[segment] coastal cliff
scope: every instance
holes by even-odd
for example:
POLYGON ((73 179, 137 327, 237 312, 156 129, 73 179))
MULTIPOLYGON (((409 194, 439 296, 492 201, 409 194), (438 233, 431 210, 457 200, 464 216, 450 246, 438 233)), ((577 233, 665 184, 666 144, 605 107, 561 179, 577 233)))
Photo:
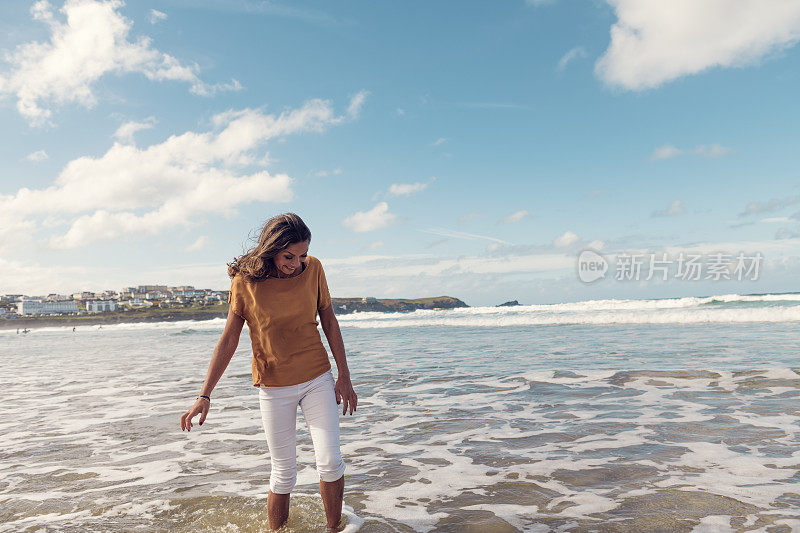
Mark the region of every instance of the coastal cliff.
POLYGON ((336 314, 347 314, 355 312, 406 312, 413 311, 417 309, 449 309, 469 306, 457 298, 446 296, 435 297, 414 299, 374 299, 352 298, 332 298, 332 303, 336 314))

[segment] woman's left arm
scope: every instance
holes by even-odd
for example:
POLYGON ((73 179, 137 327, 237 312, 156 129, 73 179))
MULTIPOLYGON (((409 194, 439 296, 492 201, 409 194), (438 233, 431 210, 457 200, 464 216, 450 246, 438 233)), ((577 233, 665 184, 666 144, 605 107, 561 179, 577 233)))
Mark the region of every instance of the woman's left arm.
POLYGON ((357 397, 352 387, 349 370, 346 359, 344 344, 338 321, 334 313, 332 304, 323 310, 318 311, 320 324, 325 334, 333 356, 336 362, 338 373, 338 377, 335 388, 337 403, 343 403, 343 415, 346 414, 349 405, 351 415, 356 409, 357 401, 357 397))

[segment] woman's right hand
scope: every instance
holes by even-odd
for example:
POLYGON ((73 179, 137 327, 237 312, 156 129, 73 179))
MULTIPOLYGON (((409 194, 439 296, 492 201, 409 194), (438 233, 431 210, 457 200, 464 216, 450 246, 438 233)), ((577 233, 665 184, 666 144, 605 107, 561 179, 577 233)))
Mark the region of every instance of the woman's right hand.
POLYGON ((198 398, 192 407, 185 413, 181 417, 181 429, 184 430, 190 431, 192 426, 192 418, 198 414, 200 414, 199 425, 202 425, 206 418, 210 407, 210 401, 203 398, 198 398))

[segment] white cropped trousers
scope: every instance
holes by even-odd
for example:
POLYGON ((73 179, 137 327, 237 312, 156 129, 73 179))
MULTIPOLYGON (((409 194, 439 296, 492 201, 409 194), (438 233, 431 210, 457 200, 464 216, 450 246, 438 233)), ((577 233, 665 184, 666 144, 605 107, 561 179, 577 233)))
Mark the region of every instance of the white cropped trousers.
POLYGON ((262 421, 267 440, 271 461, 270 490, 277 494, 289 494, 295 485, 297 477, 296 454, 296 430, 297 406, 300 406, 313 442, 317 469, 320 480, 328 482, 336 481, 344 474, 345 464, 341 455, 338 411, 334 389, 335 382, 330 369, 318 377, 300 384, 281 387, 259 386, 259 398, 262 421))

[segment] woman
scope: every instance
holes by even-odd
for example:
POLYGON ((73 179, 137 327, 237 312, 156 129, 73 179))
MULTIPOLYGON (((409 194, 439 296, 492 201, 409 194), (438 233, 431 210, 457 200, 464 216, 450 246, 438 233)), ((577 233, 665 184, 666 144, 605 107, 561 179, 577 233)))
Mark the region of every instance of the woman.
POLYGON ((333 310, 324 272, 320 260, 307 254, 312 234, 300 217, 292 212, 273 217, 265 223, 255 247, 228 265, 228 274, 232 278, 227 323, 213 354, 204 384, 194 406, 181 416, 181 428, 190 431, 193 417, 200 413, 199 425, 203 424, 209 411, 211 392, 223 373, 236 349, 244 322, 248 322, 253 352, 252 367, 253 385, 259 388, 260 408, 271 460, 270 490, 267 503, 270 529, 278 529, 288 518, 290 493, 296 482, 296 412, 300 405, 314 444, 316 463, 327 522, 327 531, 334 531, 341 519, 345 464, 340 453, 338 411, 333 402, 343 403, 343 413, 356 411, 357 397, 351 384, 341 332, 333 310), (317 313, 337 365, 338 379, 334 382, 328 357, 318 331, 315 318, 317 313))

